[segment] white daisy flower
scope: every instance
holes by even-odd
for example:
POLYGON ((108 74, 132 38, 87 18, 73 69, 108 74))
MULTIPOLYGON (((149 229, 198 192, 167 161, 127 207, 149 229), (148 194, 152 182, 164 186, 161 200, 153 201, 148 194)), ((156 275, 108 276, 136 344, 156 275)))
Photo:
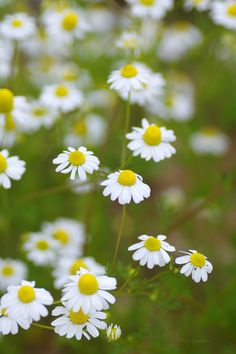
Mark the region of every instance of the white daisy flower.
POLYGON ((50 237, 46 235, 38 233, 30 233, 26 242, 24 243, 23 248, 26 251, 27 255, 27 259, 31 260, 33 263, 40 266, 45 265, 52 265, 54 262, 56 258, 57 253, 56 255, 57 242, 50 237))
POLYGON ((225 154, 229 149, 230 141, 228 137, 226 135, 214 128, 208 128, 202 129, 202 130, 198 132, 193 134, 190 141, 192 148, 196 153, 201 154, 209 154, 217 156, 221 156, 225 154))
POLYGON ((113 304, 116 300, 114 296, 110 294, 107 290, 112 290, 116 289, 117 283, 115 278, 104 275, 99 276, 83 268, 80 268, 80 271, 75 275, 69 277, 70 282, 65 285, 63 290, 64 294, 61 300, 64 305, 75 312, 81 310, 86 314, 93 310, 97 310, 99 311, 103 309, 106 310, 109 308, 109 303, 113 304))
POLYGON ((164 241, 167 237, 163 235, 159 235, 155 237, 153 236, 142 235, 137 238, 142 241, 132 245, 127 249, 130 251, 135 251, 132 257, 134 261, 139 261, 141 266, 147 265, 147 268, 152 269, 156 265, 162 267, 170 262, 170 257, 167 252, 175 252, 175 247, 170 245, 168 242, 164 241))
POLYGON ((65 113, 72 111, 81 106, 83 99, 81 92, 77 88, 72 85, 64 84, 59 85, 48 85, 44 87, 41 94, 40 99, 43 104, 50 109, 54 110, 58 110, 65 113))
POLYGON ((160 127, 154 124, 150 124, 145 118, 142 121, 142 128, 133 127, 133 131, 125 136, 132 141, 128 144, 128 148, 132 151, 134 156, 140 156, 148 162, 152 158, 156 163, 166 158, 170 158, 176 151, 174 147, 169 142, 175 142, 176 138, 172 130, 168 130, 164 127, 160 127))
POLYGON ((87 150, 85 147, 81 146, 77 150, 72 147, 68 147, 68 150, 65 150, 60 154, 53 160, 53 164, 60 165, 56 168, 56 172, 60 172, 64 174, 70 173, 70 180, 74 180, 77 173, 81 181, 85 181, 87 178, 86 173, 91 174, 99 169, 100 162, 97 157, 93 155, 93 152, 87 150))
POLYGON ((139 17, 141 18, 150 17, 154 19, 160 19, 164 17, 167 11, 171 9, 173 6, 173 0, 127 0, 129 4, 130 2, 131 8, 131 12, 133 16, 139 17))
POLYGON ((30 109, 28 122, 28 126, 30 131, 35 131, 42 127, 46 128, 50 128, 54 123, 58 116, 58 112, 51 110, 53 109, 49 109, 45 106, 39 101, 32 101, 30 105, 30 109))
POLYGON ((2 184, 3 188, 7 189, 11 188, 11 179, 14 180, 20 180, 22 176, 25 171, 25 162, 21 160, 20 160, 18 156, 15 156, 9 157, 9 153, 8 150, 4 149, 5 150, 0 151, 0 187, 2 184))
POLYGON ((53 239, 57 244, 57 252, 59 256, 66 257, 76 257, 81 256, 82 252, 82 247, 85 239, 85 235, 84 226, 80 223, 74 220, 64 218, 60 218, 55 221, 50 223, 44 223, 42 227, 42 234, 47 235, 53 239))
POLYGON ((129 204, 133 199, 134 203, 139 203, 150 196, 150 192, 151 192, 150 188, 147 184, 143 183, 143 180, 141 176, 137 174, 130 170, 121 170, 117 172, 108 175, 108 179, 102 182, 101 185, 106 187, 105 188, 102 195, 106 196, 110 196, 111 200, 115 202, 116 198, 121 205, 129 204))
POLYGON ((26 330, 29 329, 30 325, 30 323, 28 320, 21 318, 14 319, 16 318, 9 316, 8 311, 8 310, 6 307, 0 306, 0 334, 5 335, 12 334, 14 335, 18 333, 18 327, 20 327, 26 330))
POLYGON ((53 303, 53 299, 49 292, 42 288, 35 288, 35 282, 31 282, 22 280, 20 286, 11 285, 8 287, 7 292, 1 299, 1 305, 5 308, 6 306, 9 316, 13 317, 18 320, 19 318, 26 319, 30 322, 32 321, 39 321, 41 317, 46 317, 48 314, 48 309, 43 305, 50 305, 53 303))
POLYGON ((1 290, 5 291, 9 285, 15 285, 19 284, 21 280, 25 278, 27 274, 27 270, 26 265, 22 262, 18 260, 8 259, 2 259, 1 257, 0 262, 0 290, 1 290))
POLYGON ((193 278, 194 282, 198 283, 202 280, 205 283, 208 279, 208 273, 211 273, 213 269, 212 265, 203 254, 199 253, 195 250, 188 250, 191 252, 181 252, 187 255, 178 257, 175 259, 175 263, 183 265, 180 271, 181 274, 183 274, 188 277, 188 276, 192 275, 192 280, 193 278))
POLYGON ((12 40, 19 41, 24 40, 31 36, 35 33, 36 29, 36 27, 34 19, 25 13, 15 13, 11 15, 6 15, 0 24, 0 34, 5 38, 12 40))
POLYGON ((210 5, 210 0, 185 0, 184 7, 187 10, 192 10, 194 8, 198 10, 199 11, 204 11, 208 9, 209 9, 210 5))
POLYGON ((72 275, 76 275, 78 271, 79 271, 81 267, 90 271, 94 274, 99 275, 105 274, 105 267, 99 264, 91 257, 85 257, 81 258, 62 258, 55 267, 53 273, 53 275, 55 279, 54 284, 56 288, 60 288, 66 284, 69 280, 68 276, 72 275))
POLYGON ((52 316, 61 316, 50 324, 55 327, 54 331, 61 336, 65 336, 68 338, 76 337, 77 340, 81 340, 82 336, 89 340, 92 337, 99 337, 99 329, 104 330, 107 325, 103 320, 106 318, 106 314, 102 312, 97 311, 93 311, 85 314, 82 309, 75 311, 62 306, 57 306, 52 312, 52 316))
POLYGON ((121 335, 121 329, 119 325, 115 325, 111 324, 107 327, 106 331, 107 337, 109 341, 115 341, 119 339, 121 335))
POLYGON ((225 27, 231 29, 236 29, 236 1, 234 0, 227 0, 223 1, 214 1, 211 6, 212 10, 212 12, 211 16, 214 22, 217 24, 223 25, 225 27))
POLYGON ((166 209, 177 210, 179 210, 184 204, 186 200, 186 197, 184 192, 183 189, 178 186, 173 186, 169 187, 160 193, 160 198, 162 203, 166 209))
POLYGON ((142 37, 139 36, 136 32, 132 31, 124 31, 116 42, 116 46, 127 51, 137 53, 137 52, 141 47, 143 43, 142 37))
POLYGON ((134 90, 141 90, 145 85, 149 83, 150 74, 148 69, 142 64, 138 63, 131 63, 122 67, 121 69, 113 71, 110 75, 107 81, 110 85, 110 89, 113 89, 119 92, 125 92, 129 93, 133 91, 134 90))

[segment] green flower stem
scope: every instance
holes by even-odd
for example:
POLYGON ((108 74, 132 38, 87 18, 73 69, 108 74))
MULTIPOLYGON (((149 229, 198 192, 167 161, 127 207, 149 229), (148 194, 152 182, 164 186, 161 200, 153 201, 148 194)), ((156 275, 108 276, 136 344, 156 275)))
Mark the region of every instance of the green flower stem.
POLYGON ((116 295, 118 295, 124 291, 124 290, 132 279, 138 275, 140 269, 139 265, 136 269, 135 268, 133 272, 131 272, 131 273, 124 283, 121 286, 118 290, 117 289, 116 295))
POLYGON ((129 93, 126 105, 125 126, 124 124, 124 134, 122 146, 121 161, 120 167, 124 166, 124 165, 126 158, 126 135, 128 131, 130 124, 130 103, 131 93, 129 93))
POLYGON ((54 327, 41 324, 37 323, 32 323, 32 326, 44 329, 53 330, 54 330, 54 327))

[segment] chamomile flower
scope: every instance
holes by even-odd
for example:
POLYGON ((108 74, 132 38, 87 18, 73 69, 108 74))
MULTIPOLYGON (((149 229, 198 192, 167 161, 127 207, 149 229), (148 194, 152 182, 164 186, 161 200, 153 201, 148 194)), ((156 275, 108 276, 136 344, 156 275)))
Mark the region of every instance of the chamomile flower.
POLYGON ((56 258, 56 254, 57 242, 51 238, 49 236, 38 233, 30 233, 27 241, 24 243, 23 248, 26 252, 27 254, 27 258, 37 265, 52 265, 56 258))
POLYGON ((45 106, 39 101, 32 101, 30 105, 30 109, 28 122, 29 130, 33 131, 37 130, 42 127, 46 128, 50 128, 54 123, 58 116, 58 112, 51 110, 53 109, 49 109, 45 106))
POLYGON ((196 153, 201 154, 210 154, 216 156, 221 156, 223 155, 227 152, 229 148, 230 142, 229 138, 223 133, 219 131, 215 128, 208 127, 208 128, 203 129, 200 131, 193 134, 190 141, 192 148, 196 153))
POLYGON ((170 262, 170 257, 168 252, 175 252, 175 247, 170 245, 169 243, 165 241, 166 237, 165 235, 152 236, 142 235, 137 238, 141 241, 135 244, 134 244, 127 249, 130 251, 135 251, 132 257, 135 261, 139 261, 141 266, 147 265, 147 268, 152 269, 156 265, 162 267, 170 262))
POLYGON ((117 40, 116 45, 117 47, 122 49, 128 52, 132 52, 137 53, 141 47, 143 42, 141 37, 135 32, 133 31, 124 31, 121 35, 119 39, 117 40))
POLYGON ((167 11, 171 9, 173 5, 173 0, 127 0, 131 7, 131 12, 133 16, 139 17, 143 19, 143 18, 148 17, 155 19, 160 19, 164 17, 167 11))
POLYGON ((109 341, 115 341, 119 339, 121 335, 121 330, 119 325, 115 325, 111 324, 107 327, 106 332, 106 334, 109 341))
POLYGON ((57 306, 52 312, 52 316, 61 316, 55 320, 51 323, 54 328, 55 333, 59 334, 61 336, 65 336, 68 338, 76 337, 77 340, 81 340, 83 336, 89 340, 93 337, 99 337, 99 330, 103 330, 106 328, 106 324, 103 320, 106 318, 106 314, 102 312, 98 311, 93 311, 88 313, 84 313, 82 309, 78 309, 78 311, 74 311, 62 306, 57 306))
POLYGON ((228 0, 224 1, 214 1, 211 6, 212 10, 212 14, 211 15, 214 22, 223 26, 230 29, 236 29, 236 1, 234 0, 228 0))
POLYGON ((26 14, 27 13, 16 13, 14 14, 5 16, 3 20, 0 24, 0 33, 3 37, 11 40, 20 41, 24 40, 33 35, 36 30, 36 27, 34 19, 26 14))
POLYGON ((175 258, 175 262, 176 264, 183 265, 180 271, 180 273, 185 275, 187 277, 191 275, 194 282, 198 283, 202 280, 205 283, 208 279, 208 274, 212 272, 213 268, 212 264, 210 263, 204 255, 200 253, 195 250, 188 250, 191 252, 181 252, 185 254, 186 255, 175 258))
POLYGON ((43 104, 50 109, 54 110, 58 110, 65 113, 72 111, 81 106, 83 99, 81 92, 75 86, 66 84, 57 85, 48 85, 44 87, 41 94, 40 99, 43 104))
POLYGON ((100 311, 100 310, 109 308, 109 303, 113 304, 115 301, 115 297, 106 290, 112 290, 116 289, 117 282, 115 278, 102 275, 99 276, 83 268, 80 268, 76 275, 69 276, 69 282, 65 285, 63 290, 64 294, 61 300, 66 307, 71 309, 76 312, 81 309, 85 315, 91 311, 96 310, 100 311))
POLYGON ((173 211, 174 210, 179 210, 185 204, 186 198, 185 194, 182 188, 178 186, 171 186, 164 190, 160 193, 160 198, 161 202, 164 207, 165 208, 173 211))
POLYGON ((175 142, 176 138, 172 130, 168 130, 164 127, 160 127, 155 124, 151 124, 144 118, 142 121, 142 128, 134 127, 132 132, 127 134, 127 138, 132 141, 128 144, 128 148, 132 151, 134 156, 140 156, 148 162, 152 158, 156 163, 166 158, 170 158, 176 151, 174 147, 169 142, 175 142))
POLYGON ((53 299, 49 292, 42 288, 35 288, 35 282, 31 282, 22 280, 20 285, 16 286, 14 285, 10 285, 7 290, 7 293, 2 297, 1 302, 2 307, 7 309, 9 316, 13 317, 16 319, 27 319, 29 322, 34 321, 39 321, 41 317, 45 317, 48 315, 48 311, 45 305, 52 305, 53 299))
POLYGON ((114 201, 118 198, 118 202, 123 205, 128 204, 132 201, 137 204, 143 201, 144 199, 149 197, 151 192, 150 188, 147 184, 143 183, 143 180, 141 176, 130 170, 121 170, 117 172, 108 175, 108 179, 102 182, 101 185, 106 187, 105 188, 102 195, 106 196, 110 196, 111 200, 114 201))
POLYGON ((204 11, 208 9, 209 9, 210 5, 210 0, 185 0, 184 7, 187 10, 192 10, 194 8, 198 10, 199 11, 204 11))
POLYGON ((68 147, 68 150, 64 150, 64 152, 60 154, 53 160, 53 164, 60 165, 56 168, 56 172, 60 172, 64 174, 70 173, 70 180, 74 180, 77 173, 80 181, 85 181, 87 178, 86 174, 92 174, 94 170, 98 170, 100 162, 97 157, 93 155, 93 152, 89 151, 83 146, 76 149, 72 147, 68 147))
POLYGON ((105 273, 105 267, 104 267, 99 264, 91 257, 86 257, 82 258, 62 258, 57 264, 54 269, 53 274, 55 281, 54 283, 56 288, 60 288, 67 283, 69 279, 68 277, 71 275, 76 275, 78 271, 79 271, 81 267, 85 269, 87 269, 97 275, 101 275, 105 273))
POLYGON ((20 327, 26 330, 29 329, 30 325, 30 323, 28 320, 21 318, 15 318, 11 316, 9 316, 7 308, 1 305, 0 308, 0 334, 4 335, 13 334, 13 335, 17 334, 19 329, 18 327, 20 327))
POLYGON ((131 63, 122 67, 121 69, 113 71, 110 75, 107 82, 110 84, 110 89, 113 89, 119 92, 125 92, 129 93, 133 91, 134 90, 141 90, 143 86, 145 86, 149 81, 150 76, 149 71, 143 64, 137 63, 131 63))
POLYGON ((4 290, 5 291, 9 285, 15 285, 19 284, 21 280, 26 278, 27 273, 27 269, 24 263, 18 260, 8 259, 2 259, 1 257, 0 262, 0 290, 4 290))
POLYGON ((9 153, 8 150, 4 149, 4 150, 0 151, 0 184, 3 188, 7 189, 11 188, 11 179, 14 180, 20 180, 22 176, 25 171, 25 162, 21 160, 20 160, 18 156, 15 156, 9 157, 9 153))

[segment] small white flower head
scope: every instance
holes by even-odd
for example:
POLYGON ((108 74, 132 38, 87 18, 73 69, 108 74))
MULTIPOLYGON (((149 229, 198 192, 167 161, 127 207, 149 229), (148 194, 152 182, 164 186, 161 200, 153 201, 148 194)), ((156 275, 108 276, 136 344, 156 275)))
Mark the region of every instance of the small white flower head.
POLYGON ((27 258, 33 262, 36 265, 42 266, 43 265, 52 265, 54 262, 56 258, 56 254, 57 242, 49 236, 43 234, 37 233, 30 233, 28 236, 28 240, 24 243, 23 248, 26 252, 27 254, 27 258))
POLYGON ((111 200, 115 202, 116 198, 121 205, 128 204, 132 201, 137 204, 143 201, 144 199, 149 197, 151 192, 150 188, 147 184, 143 183, 143 180, 141 176, 130 170, 121 170, 117 172, 108 175, 108 179, 102 182, 101 185, 105 187, 103 194, 105 197, 110 195, 111 200))
POLYGON ((164 127, 160 127, 155 124, 151 124, 144 118, 142 121, 142 128, 133 127, 133 132, 126 134, 127 138, 132 141, 128 144, 128 148, 132 151, 134 156, 139 156, 147 161, 153 159, 156 163, 166 158, 170 158, 176 151, 174 147, 169 142, 175 142, 176 138, 172 130, 168 130, 164 127))
POLYGON ((54 164, 60 165, 56 168, 56 172, 60 172, 64 174, 70 173, 70 180, 74 180, 77 174, 81 181, 86 181, 87 177, 87 174, 91 174, 99 169, 100 162, 97 157, 93 155, 93 152, 89 151, 83 146, 76 149, 72 147, 68 147, 68 150, 64 150, 62 154, 61 152, 53 161, 53 165, 54 164))
POLYGON ((63 290, 64 294, 61 300, 64 305, 68 308, 76 312, 81 309, 85 315, 91 311, 96 310, 100 311, 101 309, 107 310, 109 307, 109 303, 113 304, 115 301, 115 297, 106 290, 112 290, 116 289, 117 283, 115 278, 104 275, 100 275, 98 276, 87 270, 81 267, 80 270, 76 275, 69 276, 69 282, 65 285, 63 290))
POLYGON ((105 274, 105 267, 99 264, 91 257, 85 257, 81 258, 62 258, 54 268, 53 275, 55 279, 54 283, 56 288, 60 288, 66 284, 69 280, 69 278, 68 277, 72 275, 76 275, 78 271, 82 268, 86 269, 90 271, 94 274, 99 275, 105 274))
POLYGON ((49 109, 45 106, 39 101, 32 101, 30 105, 29 119, 28 122, 29 129, 28 130, 32 132, 37 130, 42 127, 46 128, 50 128, 54 123, 58 116, 58 112, 51 109, 49 109))
POLYGON ((103 330, 106 328, 106 324, 103 320, 106 318, 106 314, 102 312, 98 311, 91 311, 85 314, 81 308, 76 311, 72 310, 62 306, 57 306, 52 312, 52 316, 61 316, 55 320, 51 323, 54 328, 55 333, 61 336, 65 336, 68 338, 76 337, 77 340, 81 340, 83 336, 89 340, 93 337, 99 337, 99 330, 103 330))
POLYGON ((0 259, 0 290, 1 290, 5 291, 9 285, 15 285, 19 284, 21 280, 25 278, 27 274, 27 270, 26 265, 22 262, 18 260, 8 259, 0 259))
POLYGON ((209 9, 210 5, 210 0, 185 0, 184 7, 187 10, 191 10, 195 8, 196 9, 199 11, 204 11, 209 9))
POLYGON ((135 244, 134 244, 127 249, 130 251, 135 251, 132 257, 134 261, 139 261, 141 266, 147 265, 147 268, 152 269, 156 265, 162 267, 170 262, 170 257, 168 252, 175 252, 175 247, 170 245, 169 243, 165 241, 166 237, 165 235, 152 236, 142 235, 137 238, 141 241, 135 244))
POLYGON ((66 113, 74 110, 80 107, 83 101, 83 97, 79 89, 72 85, 64 84, 60 84, 56 85, 49 85, 44 87, 41 94, 40 99, 43 104, 50 109, 54 110, 62 111, 60 112, 66 113))
POLYGON ((111 324, 107 327, 106 331, 107 337, 109 341, 115 341, 119 339, 121 335, 121 329, 119 325, 115 325, 111 324))
POLYGON ((86 181, 88 182, 82 182, 78 177, 76 180, 70 181, 71 191, 75 193, 76 194, 83 194, 87 193, 93 189, 94 187, 93 183, 86 181))
POLYGON ((130 93, 134 90, 141 90, 143 86, 145 86, 149 81, 150 76, 149 71, 143 64, 137 63, 131 63, 122 67, 121 69, 113 71, 110 75, 107 82, 110 84, 110 89, 118 91, 118 93, 121 92, 130 93))
POLYGON ((41 317, 45 317, 48 315, 48 311, 45 305, 50 305, 53 303, 53 299, 49 292, 42 288, 35 288, 35 282, 31 282, 22 280, 20 285, 17 286, 13 285, 9 286, 6 294, 2 296, 1 303, 2 307, 8 309, 8 315, 16 319, 27 319, 29 322, 34 321, 39 321, 41 317))
POLYGON ((186 200, 186 196, 184 191, 181 187, 177 186, 171 186, 161 192, 160 195, 161 202, 164 207, 165 208, 171 210, 179 210, 184 205, 186 200))
POLYGON ((20 41, 24 40, 28 38, 34 34, 36 30, 36 27, 34 19, 26 14, 27 13, 16 13, 14 14, 5 16, 3 20, 0 24, 0 33, 3 37, 11 40, 20 41))
POLYGON ((223 26, 226 28, 235 30, 236 28, 236 1, 234 0, 228 0, 224 1, 214 1, 211 6, 212 10, 212 15, 211 13, 212 18, 215 23, 223 26))
POLYGON ((201 280, 205 283, 208 279, 208 273, 211 273, 213 269, 212 265, 203 254, 200 253, 195 250, 188 250, 191 252, 181 252, 186 254, 183 256, 178 257, 175 259, 175 263, 178 264, 183 265, 180 271, 180 273, 185 275, 187 277, 191 275, 194 282, 199 283, 201 280))
POLYGON ((4 335, 13 334, 13 335, 17 334, 19 329, 18 327, 20 327, 26 330, 29 329, 30 325, 30 321, 26 320, 28 319, 19 318, 15 318, 11 316, 8 314, 8 310, 7 308, 0 305, 0 334, 4 335))
POLYGON ((225 154, 229 149, 230 141, 228 137, 224 134, 216 129, 208 127, 198 132, 193 134, 190 141, 192 148, 196 153, 201 154, 210 154, 216 156, 221 156, 225 154))
POLYGON ((132 31, 124 31, 121 35, 119 39, 117 40, 116 45, 117 47, 125 50, 129 52, 137 52, 141 47, 143 42, 142 37, 139 36, 136 32, 132 31))
POLYGON ((173 0, 127 0, 129 4, 130 2, 131 8, 131 14, 134 16, 142 18, 142 19, 148 17, 155 19, 160 19, 164 17, 167 11, 171 9, 173 6, 173 0))
POLYGON ((9 153, 8 150, 4 149, 4 150, 0 151, 0 184, 3 188, 7 189, 11 188, 11 179, 14 180, 20 180, 22 176, 25 171, 25 162, 21 160, 16 156, 9 157, 9 153))

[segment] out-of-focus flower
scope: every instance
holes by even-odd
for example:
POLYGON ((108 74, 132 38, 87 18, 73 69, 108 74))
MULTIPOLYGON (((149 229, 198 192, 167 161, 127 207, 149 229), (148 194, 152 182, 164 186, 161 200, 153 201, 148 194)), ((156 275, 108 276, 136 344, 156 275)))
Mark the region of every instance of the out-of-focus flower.
POLYGON ((27 258, 37 265, 52 265, 56 259, 56 248, 57 244, 56 241, 49 237, 49 236, 38 233, 30 233, 28 238, 26 242, 24 243, 23 248, 26 252, 27 254, 27 258))
POLYGON ((184 7, 187 10, 192 10, 194 8, 198 10, 199 11, 204 11, 210 8, 210 0, 185 0, 184 7))
POLYGON ((215 23, 223 26, 230 29, 236 29, 236 1, 232 0, 228 0, 224 1, 214 1, 211 6, 212 10, 211 16, 212 18, 215 23))
POLYGON ((27 274, 27 270, 26 265, 22 262, 18 260, 8 259, 2 259, 1 257, 0 262, 0 289, 5 291, 9 285, 17 285, 21 280, 25 278, 27 274))
POLYGON ((3 188, 7 189, 11 188, 11 179, 14 180, 20 180, 22 176, 25 171, 25 162, 21 160, 20 160, 18 156, 13 156, 9 157, 9 153, 8 150, 4 149, 5 150, 0 151, 0 186, 3 186, 3 188))
POLYGON ((28 130, 33 131, 35 131, 42 127, 49 128, 53 125, 58 116, 58 112, 51 109, 50 110, 46 107, 39 101, 34 101, 30 103, 30 111, 28 121, 28 130))
POLYGON ((155 19, 160 19, 164 17, 167 11, 171 9, 173 6, 173 0, 127 0, 131 7, 131 14, 138 17, 142 18, 149 17, 155 19))
POLYGON ((137 34, 136 32, 132 31, 124 31, 116 42, 116 46, 130 53, 137 53, 141 47, 143 42, 142 37, 137 34))
POLYGON ((0 33, 4 38, 17 41, 21 41, 24 40, 33 35, 36 30, 36 27, 34 19, 25 13, 17 13, 10 15, 6 15, 3 20, 0 24, 0 33))
POLYGON ((229 139, 225 134, 214 128, 206 128, 204 129, 203 129, 199 132, 193 134, 190 141, 192 148, 196 153, 201 154, 211 154, 216 156, 220 156, 224 154, 228 151, 230 143, 229 139))
POLYGON ((17 319, 13 317, 8 314, 8 310, 5 306, 4 308, 1 304, 0 309, 0 334, 4 335, 13 334, 13 335, 17 334, 19 329, 18 327, 20 327, 26 330, 29 329, 30 325, 30 323, 27 319, 17 318, 17 319))
POLYGON ((170 187, 161 192, 160 197, 161 197, 161 201, 164 207, 168 209, 172 209, 176 210, 181 208, 183 205, 185 201, 185 194, 183 190, 178 186, 174 186, 170 187))
POLYGON ((120 326, 115 324, 116 325, 111 324, 107 327, 106 331, 107 337, 109 341, 115 341, 119 339, 121 335, 121 330, 120 326))

